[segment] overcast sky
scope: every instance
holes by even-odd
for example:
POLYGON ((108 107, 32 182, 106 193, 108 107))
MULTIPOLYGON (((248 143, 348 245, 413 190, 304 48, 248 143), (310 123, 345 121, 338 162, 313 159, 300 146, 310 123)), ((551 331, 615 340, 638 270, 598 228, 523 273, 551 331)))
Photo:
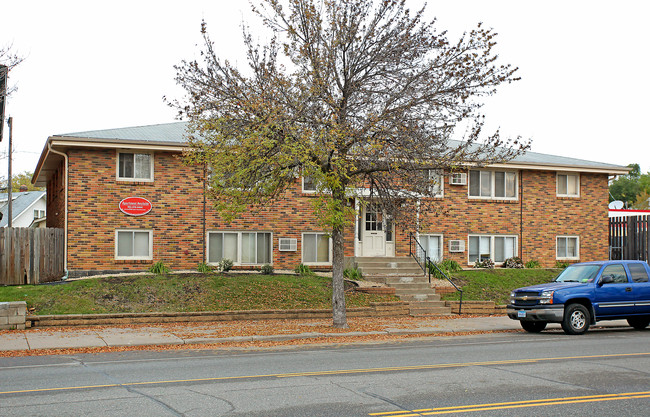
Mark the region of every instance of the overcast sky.
MULTIPOLYGON (((14 123, 14 172, 33 171, 48 136, 81 131, 174 122, 176 112, 164 104, 162 96, 181 97, 182 93, 175 84, 173 64, 196 57, 200 46, 200 22, 205 19, 219 55, 242 65, 241 22, 248 21, 254 29, 260 23, 251 15, 247 0, 121 1, 99 2, 91 1, 2 1, 0 21, 0 46, 13 45, 13 50, 25 57, 25 61, 10 73, 10 84, 19 87, 7 102, 6 116, 12 116, 14 123)), ((501 61, 519 67, 520 81, 501 88, 495 97, 489 97, 483 110, 492 129, 499 127, 505 135, 532 138, 532 151, 622 165, 638 162, 644 172, 650 171, 650 139, 647 127, 650 91, 648 43, 650 39, 650 0, 595 1, 443 0, 429 2, 426 16, 438 18, 438 29, 448 29, 452 40, 481 22, 499 32, 497 48, 501 61)), ((7 125, 1 145, 0 176, 7 175, 7 125)), ((419 8, 424 1, 406 1, 414 9, 419 8)))

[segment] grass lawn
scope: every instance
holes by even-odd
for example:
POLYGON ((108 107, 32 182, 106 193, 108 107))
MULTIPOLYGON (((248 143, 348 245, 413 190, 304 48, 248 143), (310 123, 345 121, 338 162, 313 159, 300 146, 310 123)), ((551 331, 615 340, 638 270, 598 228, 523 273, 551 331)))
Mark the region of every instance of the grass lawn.
MULTIPOLYGON (((561 269, 520 269, 498 268, 496 269, 482 269, 468 270, 452 273, 450 278, 455 284, 463 289, 463 300, 470 300, 493 301, 497 304, 508 304, 510 292, 514 289, 526 286, 550 282, 561 272, 561 269)), ((458 300, 460 295, 457 291, 455 293, 444 295, 442 299, 449 300, 458 300)))
MULTIPOLYGON (((34 308, 34 314, 82 314, 128 312, 169 312, 322 308, 331 308, 331 278, 311 276, 245 274, 174 274, 163 276, 154 275, 89 279, 47 285, 0 287, 0 301, 26 301, 28 308, 34 308)), ((368 294, 351 291, 345 294, 347 307, 359 307, 368 306, 370 302, 399 301, 393 296, 368 294)))

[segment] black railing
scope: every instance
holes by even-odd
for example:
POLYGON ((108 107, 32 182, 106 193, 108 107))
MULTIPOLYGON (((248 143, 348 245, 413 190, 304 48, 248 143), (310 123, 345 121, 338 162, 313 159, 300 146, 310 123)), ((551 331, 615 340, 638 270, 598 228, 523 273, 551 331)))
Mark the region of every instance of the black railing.
POLYGON ((414 258, 422 270, 424 274, 428 276, 429 283, 431 283, 431 274, 429 269, 427 265, 428 257, 425 249, 421 245, 412 232, 409 232, 409 255, 414 258))
POLYGON ((409 232, 409 255, 414 258, 423 271, 424 275, 428 275, 429 284, 431 284, 431 272, 432 268, 435 268, 440 276, 444 277, 460 294, 460 298, 458 314, 461 314, 462 309, 463 291, 439 268, 437 264, 431 261, 427 254, 426 250, 425 250, 412 232, 409 232))

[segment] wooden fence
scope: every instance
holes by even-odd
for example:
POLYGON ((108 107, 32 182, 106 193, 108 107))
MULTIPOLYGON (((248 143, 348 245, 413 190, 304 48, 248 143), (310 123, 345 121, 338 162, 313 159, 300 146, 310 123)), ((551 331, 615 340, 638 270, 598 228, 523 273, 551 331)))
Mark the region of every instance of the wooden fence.
POLYGON ((0 228, 0 285, 14 285, 35 284, 59 280, 64 274, 64 248, 65 242, 63 229, 47 228, 0 228))
POLYGON ((616 260, 621 259, 650 261, 650 233, 648 233, 650 224, 650 216, 632 216, 628 217, 613 217, 609 219, 609 245, 610 259, 616 260))

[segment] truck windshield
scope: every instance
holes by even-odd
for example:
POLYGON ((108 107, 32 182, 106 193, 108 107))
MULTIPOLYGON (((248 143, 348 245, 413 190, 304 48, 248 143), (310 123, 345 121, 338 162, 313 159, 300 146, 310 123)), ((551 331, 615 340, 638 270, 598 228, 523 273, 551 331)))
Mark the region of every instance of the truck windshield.
POLYGON ((596 276, 600 268, 600 265, 577 265, 573 266, 570 266, 560 273, 560 275, 556 278, 555 282, 591 282, 596 276))

